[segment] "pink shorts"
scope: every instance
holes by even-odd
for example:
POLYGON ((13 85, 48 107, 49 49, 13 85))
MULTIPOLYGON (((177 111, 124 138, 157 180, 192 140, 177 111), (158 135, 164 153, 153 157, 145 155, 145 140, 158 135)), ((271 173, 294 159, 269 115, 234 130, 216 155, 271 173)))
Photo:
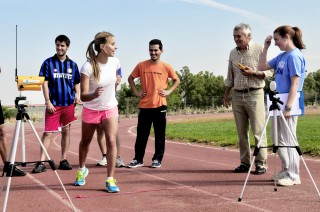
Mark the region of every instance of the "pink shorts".
POLYGON ((61 131, 61 128, 66 126, 77 120, 77 117, 75 113, 75 104, 71 104, 73 105, 65 106, 57 106, 55 107, 56 111, 53 114, 48 112, 46 109, 45 113, 45 132, 50 132, 61 131))
POLYGON ((82 121, 89 124, 99 124, 103 120, 115 117, 118 117, 118 108, 117 106, 115 107, 107 110, 103 110, 97 111, 99 110, 93 110, 83 107, 82 114, 82 121))

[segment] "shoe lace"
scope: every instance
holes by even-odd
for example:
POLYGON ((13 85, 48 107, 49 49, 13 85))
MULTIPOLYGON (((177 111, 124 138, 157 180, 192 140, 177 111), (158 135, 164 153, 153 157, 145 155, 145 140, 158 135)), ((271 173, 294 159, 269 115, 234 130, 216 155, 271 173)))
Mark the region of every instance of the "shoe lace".
POLYGON ((78 172, 77 170, 77 179, 78 181, 83 179, 83 172, 79 170, 78 172))
POLYGON ((153 160, 154 165, 155 164, 158 164, 160 162, 157 160, 153 160))
POLYGON ((132 159, 131 164, 136 165, 134 164, 138 164, 138 161, 137 160, 133 160, 132 159))
POLYGON ((287 172, 283 172, 278 176, 280 181, 280 179, 291 179, 288 173, 287 172))
POLYGON ((116 180, 114 179, 110 179, 108 180, 105 181, 110 185, 108 186, 116 186, 116 180))
POLYGON ((44 169, 45 165, 42 163, 40 163, 36 165, 36 169, 44 169))
POLYGON ((281 178, 286 176, 287 174, 287 172, 286 171, 282 171, 278 174, 278 178, 279 176, 281 178))

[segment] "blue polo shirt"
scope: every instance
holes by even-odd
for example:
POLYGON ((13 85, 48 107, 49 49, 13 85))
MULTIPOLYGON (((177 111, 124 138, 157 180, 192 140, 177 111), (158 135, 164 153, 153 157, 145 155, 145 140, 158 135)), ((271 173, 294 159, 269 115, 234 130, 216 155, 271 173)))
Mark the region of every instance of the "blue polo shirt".
POLYGON ((65 61, 61 62, 56 54, 55 56, 49 58, 44 61, 39 72, 39 76, 44 76, 46 81, 48 81, 49 94, 51 103, 55 106, 68 106, 74 103, 75 95, 75 85, 80 83, 80 76, 78 67, 76 63, 67 57, 65 61))
POLYGON ((306 63, 302 53, 297 47, 289 52, 283 52, 279 54, 279 55, 268 62, 268 63, 275 71, 275 79, 277 87, 276 90, 280 93, 289 93, 291 86, 291 77, 296 76, 300 77, 300 79, 298 91, 302 91, 303 87, 303 85, 306 73, 306 63))

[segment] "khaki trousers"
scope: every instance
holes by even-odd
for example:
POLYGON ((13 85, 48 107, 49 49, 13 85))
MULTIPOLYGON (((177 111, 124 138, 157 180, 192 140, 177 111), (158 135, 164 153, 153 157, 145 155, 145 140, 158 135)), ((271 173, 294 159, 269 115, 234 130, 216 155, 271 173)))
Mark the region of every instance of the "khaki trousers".
MULTIPOLYGON (((251 161, 251 153, 249 137, 249 124, 250 124, 255 141, 256 146, 257 145, 261 135, 262 134, 262 139, 259 147, 267 147, 267 142, 266 133, 262 133, 264 124, 266 119, 265 112, 265 108, 264 93, 263 89, 258 89, 253 91, 243 92, 234 91, 232 102, 232 108, 234 116, 238 134, 238 139, 240 150, 240 160, 242 164, 250 165, 251 161)), ((266 167, 267 153, 267 148, 260 148, 259 154, 255 157, 255 165, 261 165, 266 167)))

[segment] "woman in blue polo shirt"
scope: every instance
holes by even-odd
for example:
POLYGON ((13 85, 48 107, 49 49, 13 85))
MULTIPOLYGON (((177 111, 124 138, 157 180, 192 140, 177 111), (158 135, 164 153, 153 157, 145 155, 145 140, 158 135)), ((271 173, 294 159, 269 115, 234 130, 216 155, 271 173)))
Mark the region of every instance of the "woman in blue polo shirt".
POLYGON ((299 154, 295 148, 285 147, 281 148, 281 146, 297 146, 296 131, 298 116, 291 116, 291 109, 297 97, 297 92, 302 91, 304 79, 305 79, 305 60, 301 51, 305 46, 302 40, 302 32, 298 27, 284 26, 279 26, 274 32, 273 39, 274 37, 275 44, 282 52, 276 57, 267 62, 267 52, 269 47, 270 47, 272 36, 268 36, 265 41, 263 52, 259 62, 259 70, 275 69, 275 79, 277 86, 277 91, 280 93, 288 93, 288 98, 286 103, 285 101, 285 109, 283 112, 285 119, 295 139, 292 138, 283 120, 279 116, 277 122, 279 147, 278 152, 280 158, 282 162, 282 171, 274 175, 272 179, 277 181, 277 184, 283 186, 291 186, 297 184, 301 184, 299 173, 299 154))

